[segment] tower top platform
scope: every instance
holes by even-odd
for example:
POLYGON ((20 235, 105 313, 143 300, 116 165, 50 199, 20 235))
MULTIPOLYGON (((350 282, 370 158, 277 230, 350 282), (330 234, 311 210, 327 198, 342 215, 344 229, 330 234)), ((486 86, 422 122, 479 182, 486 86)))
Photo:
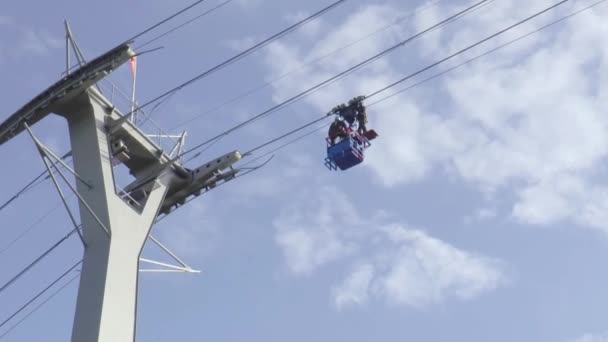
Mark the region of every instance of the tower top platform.
POLYGON ((25 130, 24 122, 31 126, 53 112, 57 105, 77 95, 102 79, 111 72, 126 62, 135 55, 134 51, 130 48, 130 41, 116 47, 87 63, 68 75, 58 81, 42 92, 18 110, 0 125, 0 146, 25 130))

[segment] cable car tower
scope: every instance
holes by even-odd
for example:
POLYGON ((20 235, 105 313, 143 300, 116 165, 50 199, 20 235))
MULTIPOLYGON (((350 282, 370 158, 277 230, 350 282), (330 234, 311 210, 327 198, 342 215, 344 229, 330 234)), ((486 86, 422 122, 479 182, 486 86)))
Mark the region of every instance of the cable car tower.
MULTIPOLYGON (((0 146, 25 130, 30 134, 59 192, 74 225, 78 226, 68 207, 54 174, 59 174, 78 198, 81 228, 77 231, 85 247, 72 336, 73 342, 94 341, 133 341, 135 337, 136 303, 140 260, 140 255, 155 220, 160 214, 167 214, 174 208, 185 203, 187 196, 197 196, 218 182, 232 179, 238 171, 231 168, 242 156, 236 150, 216 159, 193 171, 182 166, 172 152, 167 153, 131 120, 132 112, 125 116, 102 93, 96 86, 98 82, 136 55, 128 42, 120 45, 70 72, 69 51, 70 42, 77 57, 80 53, 66 22, 67 64, 66 75, 22 107, 0 125, 0 146), (62 116, 67 120, 72 151, 73 169, 59 158, 35 136, 30 127, 52 113, 62 116), (135 179, 125 190, 118 189, 115 183, 114 165, 123 163, 135 179), (59 168, 68 169, 76 178, 75 187, 70 184, 59 168)), ((156 262, 151 263, 187 272, 195 272, 153 238, 153 240, 183 266, 178 267, 156 262)), ((182 146, 176 146, 178 152, 182 146)), ((178 144, 183 144, 183 137, 178 144)))

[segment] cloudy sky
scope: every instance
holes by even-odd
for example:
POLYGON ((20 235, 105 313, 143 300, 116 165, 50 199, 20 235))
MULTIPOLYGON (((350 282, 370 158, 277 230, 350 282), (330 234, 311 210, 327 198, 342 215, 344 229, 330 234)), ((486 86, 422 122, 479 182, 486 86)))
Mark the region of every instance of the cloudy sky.
MULTIPOLYGON (((346 172, 329 172, 324 166, 324 129, 278 152, 268 167, 213 190, 155 226, 153 233, 194 268, 201 269, 201 274, 141 274, 137 329, 137 341, 337 341, 546 341, 585 342, 608 341, 608 275, 603 264, 608 257, 608 134, 608 94, 602 83, 608 75, 607 21, 608 4, 598 6, 449 73, 383 101, 386 96, 596 2, 573 0, 546 14, 368 101, 371 126, 381 135, 367 152, 365 163, 346 172)), ((470 4, 464 1, 347 0, 345 4, 243 60, 175 94, 152 112, 153 119, 173 134, 187 129, 189 147, 306 89, 445 19, 470 4), (271 81, 270 85, 214 112, 209 109, 271 81)), ((100 2, 23 0, 6 4, 0 12, 0 116, 2 120, 58 78, 65 67, 63 19, 68 19, 85 57, 92 58, 190 2, 186 1, 109 1, 100 2)), ((493 0, 479 10, 417 39, 386 57, 217 143, 189 165, 193 166, 231 150, 246 150, 322 115, 335 105, 359 94, 369 94, 552 4, 557 1, 493 0)), ((143 48, 164 47, 139 59, 138 100, 144 102, 331 3, 325 0, 297 1, 235 0, 217 12, 143 48)), ((53 187, 46 181, 0 213, 0 282, 6 281, 72 228, 53 187)), ((1 341, 69 340, 77 291, 76 280, 7 335, 2 335, 12 324, 0 328, 1 341)), ((1 321, 80 258, 83 250, 74 237, 0 296, 1 321)), ((31 141, 23 135, 0 147, 3 162, 0 201, 7 199, 43 169, 31 141)), ((60 154, 70 149, 64 120, 51 116, 35 126, 35 133, 60 154)), ((129 93, 131 76, 126 66, 112 74, 112 81, 129 93)), ((192 17, 221 2, 209 0, 180 20, 192 17)), ((136 41, 136 47, 173 26, 169 25, 136 41)), ((150 245, 143 256, 166 258, 150 245)))

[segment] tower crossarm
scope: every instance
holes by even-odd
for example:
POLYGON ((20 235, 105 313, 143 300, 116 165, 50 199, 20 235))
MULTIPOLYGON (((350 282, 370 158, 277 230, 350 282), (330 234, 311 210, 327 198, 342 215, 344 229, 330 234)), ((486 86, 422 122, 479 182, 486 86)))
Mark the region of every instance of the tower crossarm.
POLYGON ((31 126, 55 110, 62 104, 67 102, 72 98, 86 90, 135 55, 135 54, 127 42, 118 46, 98 57, 92 60, 75 71, 61 79, 38 95, 14 113, 4 122, 0 126, 0 145, 6 142, 25 130, 24 122, 31 126))

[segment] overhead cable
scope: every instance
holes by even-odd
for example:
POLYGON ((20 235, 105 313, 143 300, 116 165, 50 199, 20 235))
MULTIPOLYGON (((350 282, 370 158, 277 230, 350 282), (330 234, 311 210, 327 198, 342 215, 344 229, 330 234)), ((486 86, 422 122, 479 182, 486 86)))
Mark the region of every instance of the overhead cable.
POLYGON ((567 20, 583 12, 593 8, 607 1, 607 0, 600 0, 556 20, 518 37, 476 56, 436 74, 426 78, 398 91, 373 102, 367 105, 368 107, 373 106, 399 95, 411 89, 433 80, 471 63, 475 62, 479 59, 494 53, 513 44, 540 32, 557 24, 567 20))
POLYGON ((206 77, 243 58, 274 41, 291 32, 319 16, 324 14, 342 4, 348 0, 339 0, 317 12, 303 19, 283 30, 243 51, 223 62, 179 85, 150 100, 134 109, 126 115, 130 115, 134 112, 146 107, 153 103, 162 99, 206 77))
POLYGON ((153 30, 169 21, 187 11, 207 0, 199 0, 197 1, 196 1, 190 5, 184 8, 164 19, 160 21, 139 33, 129 39, 126 40, 127 42, 132 41, 140 37, 153 30))
POLYGON ((562 0, 516 23, 493 34, 467 47, 448 56, 433 63, 422 69, 421 69, 414 73, 400 79, 382 88, 377 90, 366 96, 367 99, 375 96, 420 74, 439 65, 480 45, 519 26, 536 18, 564 4, 571 0, 562 0))
POLYGON ((45 220, 54 212, 60 207, 61 207, 61 203, 57 203, 56 205, 46 212, 40 217, 26 228, 20 234, 5 245, 0 248, 0 256, 8 250, 16 243, 23 238, 41 223, 45 220))
POLYGON ((246 156, 250 155, 259 150, 276 142, 294 134, 305 129, 318 123, 326 119, 327 117, 328 116, 323 116, 306 124, 286 133, 260 145, 250 150, 242 155, 246 156))
POLYGON ((0 324, 0 328, 7 324, 7 323, 24 310, 31 304, 35 301, 69 274, 81 264, 84 260, 81 260, 72 266, 60 276, 57 278, 41 291, 36 295, 29 300, 16 311, 7 318, 0 324))
POLYGON ((190 24, 195 21, 200 19, 210 14, 224 6, 235 0, 226 0, 204 12, 196 16, 177 26, 149 40, 142 44, 137 46, 136 49, 140 49, 152 43, 157 41, 174 32, 190 24))
POLYGON ((280 109, 313 92, 317 89, 333 81, 386 55, 405 45, 415 39, 429 32, 446 23, 471 11, 489 1, 490 0, 482 0, 449 17, 434 25, 424 30, 419 32, 414 35, 367 59, 314 86, 292 97, 249 119, 244 121, 237 125, 183 152, 179 157, 191 153, 212 142, 217 139, 229 134, 267 115, 280 109))
POLYGON ((293 74, 332 56, 364 41, 380 33, 400 24, 411 17, 429 9, 445 0, 435 0, 425 5, 420 7, 413 11, 405 15, 398 18, 389 24, 370 32, 364 36, 337 48, 327 53, 321 55, 292 69, 281 75, 267 82, 246 91, 217 105, 199 114, 193 116, 173 126, 170 130, 173 130, 186 125, 220 109, 226 106, 236 102, 272 85, 281 80, 293 74))
POLYGON ((78 228, 75 228, 54 244, 39 256, 35 260, 29 264, 14 276, 0 288, 0 295, 15 282, 52 252, 63 243, 71 236, 78 231, 78 228))
POLYGON ((40 303, 34 307, 34 308, 6 330, 0 336, 0 340, 7 335, 12 331, 18 327, 33 314, 55 297, 57 295, 64 290, 71 284, 80 277, 80 274, 75 274, 71 279, 66 282, 59 288, 51 294, 40 303))
MULTIPOLYGON (((398 19, 390 25, 385 26, 354 42, 340 49, 335 50, 308 63, 307 64, 315 63, 325 58, 357 43, 379 32, 387 29, 405 20, 415 14, 425 10, 439 3, 444 0, 435 0, 413 12, 405 16, 398 19)), ((284 31, 295 29, 298 26, 303 24, 308 20, 312 19, 313 16, 319 15, 338 5, 341 1, 336 2, 310 17, 305 19, 300 22, 293 25, 289 28, 264 41, 249 49, 250 50, 263 43, 271 39, 284 32, 288 33, 284 31)), ((238 97, 228 101, 212 109, 206 113, 219 109, 221 107, 234 102, 241 98, 250 94, 269 85, 273 82, 277 81, 282 78, 286 77, 290 73, 287 73, 277 79, 250 91, 238 97)), ((26 189, 48 172, 44 171, 43 173, 24 188, 23 192, 19 192, 10 199, 4 205, 0 206, 0 211, 3 209, 26 191, 30 189, 26 189)), ((432 27, 425 31, 427 32, 437 28, 446 23, 454 19, 463 13, 459 13, 455 15, 432 27)), ((485 0, 472 6, 470 9, 477 7, 489 0, 485 0)), ((224 5, 228 2, 233 0, 229 0, 211 9, 212 10, 216 9, 224 5)), ((164 95, 170 97, 175 93, 170 91, 164 95)), ((197 2, 192 5, 181 11, 180 12, 190 8, 194 5, 198 4, 200 2, 197 2)), ((201 147, 211 142, 212 141, 208 141, 200 145, 201 147)), ((187 122, 181 123, 176 127, 178 127, 191 121, 186 121, 187 122)), ((213 140, 217 140, 219 137, 214 137, 213 140)), ((135 110, 139 110, 144 106, 142 106, 135 110)), ((415 38, 413 37, 408 39, 411 40, 415 38)), ((154 110, 158 105, 157 105, 152 109, 154 110)), ((184 24, 187 24, 191 21, 189 21, 184 24)), ((247 50, 242 53, 245 53, 249 50, 247 50)), ((223 136, 226 134, 222 134, 220 137, 223 136)), ((201 15, 207 14, 206 12, 201 15)), ((423 33, 421 32, 418 36, 423 33)), ((328 84, 331 80, 327 82, 328 84)), ((233 58, 237 57, 238 55, 234 57, 233 58)), ((462 12, 466 12, 466 10, 462 12)), ((229 133, 233 131, 227 132, 229 133)))
MULTIPOLYGON (((286 142, 261 155, 254 158, 254 159, 250 160, 240 166, 246 166, 256 162, 281 150, 303 139, 308 137, 324 128, 328 127, 330 123, 327 123, 316 127, 308 132, 286 142)), ((302 129, 293 130, 291 134, 294 134, 302 129)), ((278 141, 278 139, 273 139, 274 142, 278 141)), ((310 125, 305 125, 308 126, 310 125)), ((268 145, 270 144, 265 144, 268 145)))
MULTIPOLYGON (((370 107, 378 104, 406 91, 431 80, 437 78, 465 65, 469 64, 481 58, 504 48, 530 36, 537 33, 601 4, 608 0, 601 0, 596 2, 549 23, 509 41, 446 70, 425 79, 395 93, 385 97, 368 105, 370 107)), ((293 134, 303 130, 312 125, 319 122, 329 116, 325 115, 323 116, 280 136, 254 148, 248 152, 249 154, 293 134)), ((569 0, 565 0, 535 14, 495 34, 489 37, 495 37, 508 31, 564 3, 569 0)), ((256 160, 290 145, 310 135, 323 128, 329 125, 325 124, 274 149, 255 159, 256 160)), ((426 67, 402 79, 403 80, 409 79, 432 67, 426 67)), ((377 95, 392 88, 388 86, 378 91, 371 93, 367 98, 377 95)), ((458 54, 464 53, 482 43, 479 42, 459 51, 458 54)), ((449 60, 444 58, 441 63, 449 60)), ((430 65, 436 66, 439 63, 434 63, 430 65)), ((451 58, 456 57, 454 53, 451 58)), ((398 85, 393 82, 393 86, 398 85)), ((487 41, 487 38, 482 41, 487 41)))
MULTIPOLYGON (((43 177, 45 177, 49 172, 45 170, 18 191, 10 198, 4 203, 0 207, 0 211, 4 210, 7 207, 16 200, 22 195, 29 191, 41 182, 37 181, 44 181, 43 177)), ((72 155, 71 151, 63 155, 60 159, 64 160, 72 155)))

